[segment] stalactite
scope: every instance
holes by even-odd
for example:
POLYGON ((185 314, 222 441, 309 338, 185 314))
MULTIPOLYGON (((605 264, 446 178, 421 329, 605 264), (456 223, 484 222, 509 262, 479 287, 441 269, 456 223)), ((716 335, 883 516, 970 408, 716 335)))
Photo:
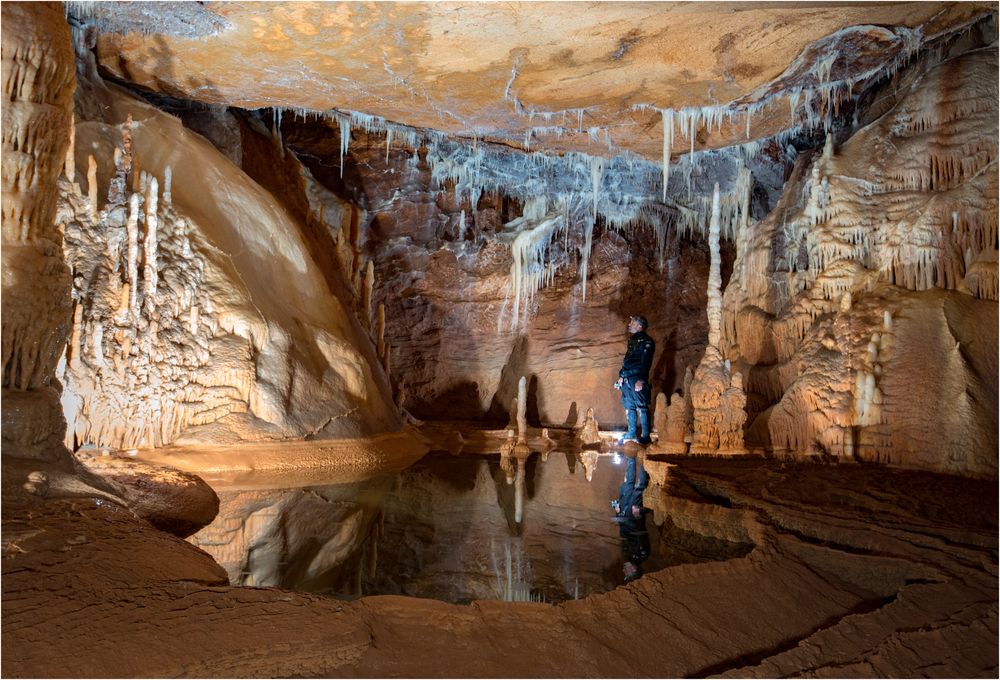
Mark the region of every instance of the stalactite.
POLYGON ((661 112, 663 131, 663 148, 662 171, 662 200, 666 203, 669 178, 669 166, 671 153, 671 149, 674 135, 674 118, 672 110, 663 110, 661 112))
POLYGON ((707 312, 709 329, 708 336, 709 345, 716 348, 720 348, 721 332, 722 304, 721 285, 721 260, 719 240, 720 234, 720 195, 718 183, 715 183, 713 192, 711 218, 709 232, 710 266, 708 284, 708 293, 707 312))

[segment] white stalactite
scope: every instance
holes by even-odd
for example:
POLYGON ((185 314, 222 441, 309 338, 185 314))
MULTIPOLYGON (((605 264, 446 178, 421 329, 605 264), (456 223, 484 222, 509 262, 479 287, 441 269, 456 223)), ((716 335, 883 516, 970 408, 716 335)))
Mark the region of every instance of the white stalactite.
POLYGON ((713 192, 711 217, 709 230, 710 268, 707 293, 708 297, 707 310, 709 329, 708 344, 713 347, 720 348, 722 313, 720 236, 720 192, 718 183, 715 183, 713 192))
POLYGON ((672 109, 661 110, 663 133, 662 183, 663 187, 662 192, 662 200, 666 202, 669 179, 669 167, 672 143, 674 135, 674 118, 672 109))

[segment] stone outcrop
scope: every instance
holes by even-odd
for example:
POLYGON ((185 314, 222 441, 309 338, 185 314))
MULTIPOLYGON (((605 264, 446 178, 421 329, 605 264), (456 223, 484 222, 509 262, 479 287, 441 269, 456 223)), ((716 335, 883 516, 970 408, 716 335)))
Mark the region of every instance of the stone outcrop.
POLYGON ((801 159, 775 212, 745 234, 725 296, 724 353, 748 378, 751 446, 763 446, 783 455, 889 462, 977 475, 996 476, 996 409, 971 406, 996 402, 996 346, 997 166, 995 139, 997 95, 992 74, 998 59, 993 48, 964 52, 948 42, 898 79, 895 106, 839 145, 829 136, 823 152, 801 159), (975 338, 968 324, 977 318, 975 338))
POLYGON ((399 428, 399 419, 374 341, 334 294, 313 261, 297 220, 207 143, 168 116, 118 90, 91 81, 85 94, 105 105, 81 107, 103 112, 100 118, 77 122, 77 161, 97 166, 86 194, 75 184, 61 182, 59 216, 66 232, 67 258, 75 271, 74 296, 78 300, 65 373, 64 409, 69 425, 67 444, 126 448, 161 446, 175 441, 224 443, 305 436, 357 436, 399 428), (125 188, 105 191, 106 182, 115 183, 116 173, 124 173, 125 188), (128 175, 121 159, 129 159, 135 170, 128 175))
POLYGON ((3 75, 2 208, 2 385, 4 392, 3 453, 58 458, 65 424, 54 412, 60 390, 54 379, 56 367, 68 339, 72 317, 70 274, 62 252, 62 230, 54 220, 56 204, 54 186, 65 165, 72 130, 75 65, 69 30, 60 6, 49 3, 3 5, 2 71, 3 75))
POLYGON ((770 136, 787 127, 789 109, 806 109, 806 91, 814 90, 815 99, 844 93, 846 72, 876 74, 907 58, 915 43, 938 36, 994 9, 981 3, 934 4, 908 3, 898 6, 753 6, 734 11, 722 4, 617 5, 590 14, 570 5, 513 4, 391 5, 292 6, 230 3, 208 8, 200 18, 190 8, 170 8, 157 17, 156 36, 134 30, 144 19, 140 8, 96 6, 75 7, 75 15, 103 29, 96 52, 103 67, 143 87, 174 95, 192 95, 209 104, 256 108, 278 106, 294 111, 355 111, 404 125, 555 152, 578 151, 594 154, 631 152, 659 164, 663 150, 662 110, 678 117, 674 147, 710 148, 770 136), (721 101, 742 104, 733 114, 712 119, 721 101), (820 64, 831 53, 842 52, 843 60, 823 73, 820 64), (256 45, 251 59, 243 46, 256 45))

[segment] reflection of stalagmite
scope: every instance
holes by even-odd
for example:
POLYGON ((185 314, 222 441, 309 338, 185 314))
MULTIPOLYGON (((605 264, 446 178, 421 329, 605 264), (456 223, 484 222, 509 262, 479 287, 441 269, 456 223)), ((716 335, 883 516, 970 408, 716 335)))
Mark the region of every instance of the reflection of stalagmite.
POLYGON ((516 473, 515 480, 515 522, 519 524, 522 522, 523 516, 524 497, 525 487, 526 463, 525 458, 517 457, 516 473))
POLYGON ((586 480, 589 482, 592 481, 592 477, 600 454, 594 450, 586 450, 578 453, 577 455, 578 459, 584 467, 586 480))
POLYGON ((590 445, 599 444, 601 440, 598 423, 595 418, 593 408, 588 408, 586 413, 585 420, 579 431, 578 437, 583 445, 590 445))
POLYGON ((500 466, 504 473, 508 484, 514 483, 514 468, 513 455, 517 442, 514 429, 508 429, 506 441, 500 446, 500 466))

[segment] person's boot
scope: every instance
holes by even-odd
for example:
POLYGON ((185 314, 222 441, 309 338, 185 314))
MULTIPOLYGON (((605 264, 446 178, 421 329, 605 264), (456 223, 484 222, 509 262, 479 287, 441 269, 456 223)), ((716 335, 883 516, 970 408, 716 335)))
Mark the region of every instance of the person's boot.
POLYGON ((649 419, 649 409, 638 409, 638 418, 642 433, 638 438, 638 442, 645 447, 651 443, 651 433, 649 419))
POLYGON ((636 431, 637 421, 635 409, 626 409, 626 414, 628 426, 627 433, 618 441, 619 445, 629 442, 633 442, 637 441, 636 436, 636 431))

